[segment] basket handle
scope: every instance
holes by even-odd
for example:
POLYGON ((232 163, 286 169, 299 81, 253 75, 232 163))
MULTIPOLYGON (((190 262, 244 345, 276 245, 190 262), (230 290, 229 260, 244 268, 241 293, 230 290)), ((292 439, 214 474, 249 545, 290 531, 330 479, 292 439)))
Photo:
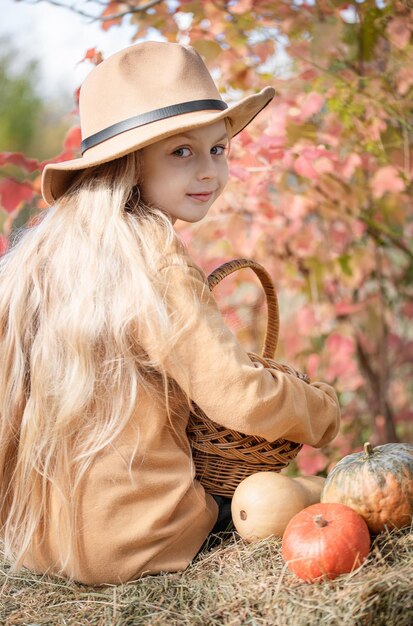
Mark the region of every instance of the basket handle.
POLYGON ((236 259, 225 263, 214 270, 208 277, 208 284, 211 291, 223 279, 230 274, 240 269, 249 268, 253 270, 259 279, 265 292, 267 305, 267 325, 263 351, 262 356, 268 358, 273 358, 277 347, 279 332, 279 309, 277 295, 271 277, 265 268, 255 261, 247 259, 236 259))

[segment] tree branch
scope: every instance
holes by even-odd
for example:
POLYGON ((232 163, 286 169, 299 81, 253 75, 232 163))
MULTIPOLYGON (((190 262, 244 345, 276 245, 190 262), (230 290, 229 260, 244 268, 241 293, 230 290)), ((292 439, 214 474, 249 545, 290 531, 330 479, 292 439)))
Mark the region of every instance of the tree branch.
POLYGON ((413 252, 404 241, 400 239, 394 234, 383 224, 377 222, 371 218, 365 215, 361 215, 360 219, 367 227, 370 234, 378 243, 382 242, 383 238, 387 239, 397 248, 407 255, 411 259, 413 260, 413 252))
MULTIPOLYGON (((58 0, 35 0, 31 2, 27 2, 27 4, 37 4, 41 2, 46 2, 51 5, 66 9, 79 15, 87 18, 92 20, 90 21, 98 21, 104 23, 112 20, 119 19, 131 14, 142 13, 166 0, 151 0, 145 4, 139 6, 131 5, 125 2, 119 2, 119 4, 127 4, 128 8, 127 10, 109 15, 104 16, 94 15, 85 12, 75 6, 75 4, 69 5, 64 4, 58 0)), ((15 0, 18 2, 26 2, 26 0, 15 0)), ((106 3, 103 3, 109 6, 110 2, 106 3)), ((99 2, 100 5, 103 4, 99 2)))
POLYGON ((378 443, 382 443, 397 442, 398 440, 394 425, 394 417, 392 408, 387 399, 382 398, 383 402, 380 401, 381 391, 380 377, 371 364, 369 356, 363 346, 359 333, 355 333, 357 356, 361 371, 364 375, 369 384, 371 391, 370 398, 372 410, 372 424, 373 430, 378 434, 378 443), (377 426, 376 419, 381 414, 385 420, 385 435, 386 441, 381 441, 380 433, 377 433, 377 426))

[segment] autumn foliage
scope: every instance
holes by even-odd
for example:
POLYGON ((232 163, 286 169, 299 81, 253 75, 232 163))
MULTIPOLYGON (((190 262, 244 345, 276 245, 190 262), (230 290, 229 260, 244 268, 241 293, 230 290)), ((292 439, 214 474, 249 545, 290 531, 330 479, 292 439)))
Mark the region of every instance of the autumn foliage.
MULTIPOLYGON (((207 271, 234 257, 252 257, 269 270, 276 284, 281 306, 281 335, 277 357, 335 385, 343 407, 343 429, 326 454, 304 448, 297 462, 308 472, 322 471, 337 457, 357 449, 367 436, 375 443, 413 439, 413 336, 411 330, 413 314, 412 108, 413 84, 413 10, 409 1, 297 1, 239 0, 207 2, 184 0, 174 2, 129 0, 127 4, 113 1, 103 6, 102 27, 106 29, 130 19, 136 27, 136 38, 151 37, 155 28, 166 40, 190 43, 203 55, 227 102, 271 83, 278 93, 273 103, 231 143, 230 159, 231 183, 207 219, 196 226, 179 229, 195 258, 207 271)), ((0 153, 0 254, 6 250, 14 224, 32 220, 45 207, 39 192, 40 172, 45 164, 19 154, 0 153)), ((247 349, 259 350, 265 321, 262 292, 255 279, 244 272, 218 289, 217 297, 229 323, 247 349)), ((57 161, 76 156, 80 141, 80 130, 75 126, 69 133, 57 161)), ((85 53, 86 62, 99 63, 102 55, 93 48, 85 53)))

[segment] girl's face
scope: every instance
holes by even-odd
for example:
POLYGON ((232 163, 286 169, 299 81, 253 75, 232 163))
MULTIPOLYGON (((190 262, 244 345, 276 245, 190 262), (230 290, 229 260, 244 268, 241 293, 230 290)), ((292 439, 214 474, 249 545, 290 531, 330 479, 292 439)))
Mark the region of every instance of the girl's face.
POLYGON ((225 121, 219 121, 211 125, 178 134, 141 149, 141 179, 140 188, 142 199, 147 203, 166 211, 171 217, 173 223, 178 219, 188 222, 197 222, 205 216, 213 203, 221 193, 227 181, 228 169, 226 153, 228 142, 225 121))

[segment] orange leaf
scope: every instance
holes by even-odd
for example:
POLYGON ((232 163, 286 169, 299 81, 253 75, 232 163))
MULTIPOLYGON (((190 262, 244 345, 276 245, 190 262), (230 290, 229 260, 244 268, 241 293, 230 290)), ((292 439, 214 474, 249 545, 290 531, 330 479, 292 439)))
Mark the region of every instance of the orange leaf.
MULTIPOLYGON (((114 2, 109 2, 108 6, 105 9, 101 15, 101 17, 107 17, 111 15, 116 15, 126 9, 128 7, 124 3, 114 2)), ((101 24, 101 28, 106 31, 110 28, 115 25, 120 25, 123 18, 117 18, 111 20, 103 21, 101 24)))
POLYGON ((86 52, 84 56, 79 63, 84 62, 82 61, 88 60, 92 62, 93 64, 97 65, 102 62, 103 58, 101 52, 96 49, 96 47, 92 48, 89 48, 86 52))

